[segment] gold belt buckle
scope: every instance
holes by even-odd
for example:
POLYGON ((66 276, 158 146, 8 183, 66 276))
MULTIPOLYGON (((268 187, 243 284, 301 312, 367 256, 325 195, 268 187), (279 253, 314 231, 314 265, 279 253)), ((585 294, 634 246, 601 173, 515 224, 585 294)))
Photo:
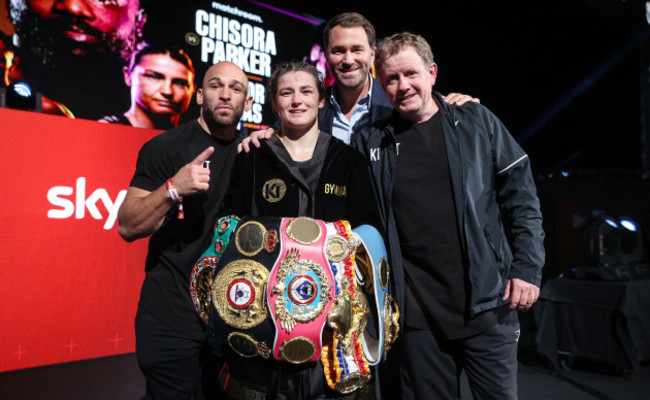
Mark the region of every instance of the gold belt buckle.
POLYGON ((264 288, 268 280, 269 272, 262 264, 252 260, 242 259, 230 262, 215 276, 212 289, 212 303, 220 316, 227 324, 240 329, 249 329, 262 323, 267 317, 267 311, 264 288))

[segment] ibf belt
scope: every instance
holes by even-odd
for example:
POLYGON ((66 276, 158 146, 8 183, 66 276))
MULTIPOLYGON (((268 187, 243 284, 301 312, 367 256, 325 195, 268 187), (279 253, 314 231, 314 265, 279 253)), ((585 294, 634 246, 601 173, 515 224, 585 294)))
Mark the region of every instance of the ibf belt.
POLYGON ((276 331, 272 351, 274 358, 296 364, 318 360, 322 350, 322 332, 335 295, 334 278, 324 251, 324 247, 327 231, 323 221, 303 217, 283 219, 280 228, 281 245, 280 256, 271 270, 267 295, 268 306, 276 331))
POLYGON ((378 337, 374 337, 365 331, 363 337, 364 353, 370 365, 375 365, 384 359, 390 346, 396 339, 399 331, 397 305, 388 292, 389 272, 389 265, 387 259, 387 253, 380 233, 373 227, 369 225, 362 225, 352 230, 357 241, 356 262, 359 274, 360 283, 364 285, 364 292, 373 297, 374 309, 369 311, 374 313, 377 326, 373 331, 378 332, 378 337))

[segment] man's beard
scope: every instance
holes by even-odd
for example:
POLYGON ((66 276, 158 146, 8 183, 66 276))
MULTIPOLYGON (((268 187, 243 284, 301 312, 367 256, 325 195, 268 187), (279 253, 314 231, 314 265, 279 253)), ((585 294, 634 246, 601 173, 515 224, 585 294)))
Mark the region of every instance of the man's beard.
POLYGON ((201 105, 202 115, 204 120, 210 129, 222 129, 231 127, 236 126, 239 122, 243 113, 243 108, 239 110, 234 108, 234 112, 231 117, 227 117, 215 116, 215 112, 210 107, 210 105, 205 102, 201 105))
POLYGON ((134 24, 133 30, 125 37, 118 36, 113 33, 105 33, 88 25, 82 18, 63 16, 50 19, 44 19, 28 8, 19 9, 9 2, 10 12, 16 32, 20 40, 20 47, 30 51, 41 62, 55 67, 60 66, 70 66, 70 59, 78 59, 78 57, 97 58, 102 59, 111 58, 122 63, 128 63, 137 41, 137 29, 134 24), (78 42, 62 36, 61 32, 68 30, 73 26, 78 28, 85 33, 96 37, 100 43, 88 43, 78 42))

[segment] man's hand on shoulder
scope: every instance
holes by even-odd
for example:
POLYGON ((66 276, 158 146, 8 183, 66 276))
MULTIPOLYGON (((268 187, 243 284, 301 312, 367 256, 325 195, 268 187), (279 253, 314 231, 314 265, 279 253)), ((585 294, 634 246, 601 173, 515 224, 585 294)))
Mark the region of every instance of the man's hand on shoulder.
POLYGON ((460 106, 468 102, 471 102, 480 103, 480 99, 467 95, 458 93, 449 93, 448 95, 444 97, 444 100, 448 103, 452 104, 456 103, 456 106, 460 106))
POLYGON ((527 311, 537 300, 541 289, 537 286, 517 278, 513 278, 508 280, 505 293, 503 300, 511 299, 510 308, 512 310, 527 311))
POLYGON ((266 129, 252 132, 249 136, 242 140, 242 141, 237 148, 238 152, 243 152, 249 153, 251 144, 259 149, 260 145, 260 140, 268 140, 273 136, 274 132, 274 128, 268 128, 266 129))

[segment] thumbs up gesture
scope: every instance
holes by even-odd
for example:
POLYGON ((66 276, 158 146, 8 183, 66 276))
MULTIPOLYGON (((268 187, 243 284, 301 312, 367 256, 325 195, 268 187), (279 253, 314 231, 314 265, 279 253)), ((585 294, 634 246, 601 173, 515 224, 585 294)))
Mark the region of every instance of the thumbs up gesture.
POLYGON ((198 192, 207 190, 209 188, 210 174, 210 170, 203 167, 204 162, 209 158, 214 151, 214 147, 210 146, 201 153, 193 160, 181 168, 171 179, 179 195, 184 196, 190 195, 198 192))

